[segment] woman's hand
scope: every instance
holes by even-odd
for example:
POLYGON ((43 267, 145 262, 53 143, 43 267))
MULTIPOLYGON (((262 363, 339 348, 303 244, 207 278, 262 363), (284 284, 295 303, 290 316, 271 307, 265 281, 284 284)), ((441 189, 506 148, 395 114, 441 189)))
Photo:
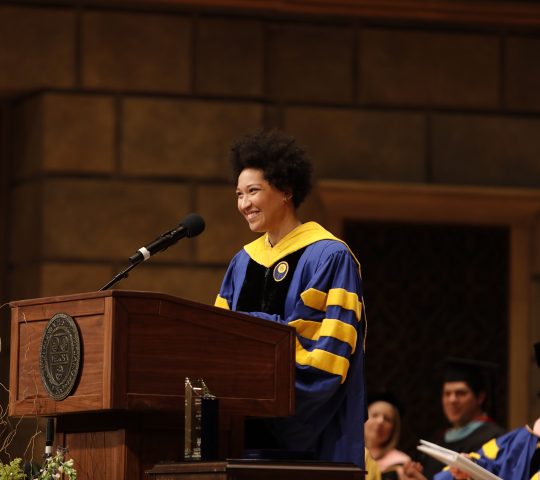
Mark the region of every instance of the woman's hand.
POLYGON ((427 480, 425 476, 422 473, 423 468, 421 464, 417 462, 409 461, 403 465, 403 470, 400 476, 400 480, 427 480))
MULTIPOLYGON (((455 480, 471 480, 471 478, 468 473, 462 471, 455 467, 450 467, 450 472, 455 480)), ((467 458, 471 458, 471 455, 464 453, 459 454, 467 458)))
POLYGON ((450 472, 455 480, 471 480, 471 477, 467 473, 462 471, 455 467, 450 467, 450 472))

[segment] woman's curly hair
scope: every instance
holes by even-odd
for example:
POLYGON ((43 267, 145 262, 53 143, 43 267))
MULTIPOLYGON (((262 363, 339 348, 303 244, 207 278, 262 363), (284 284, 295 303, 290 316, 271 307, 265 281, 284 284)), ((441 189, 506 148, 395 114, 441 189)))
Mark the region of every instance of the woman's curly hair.
POLYGON ((233 143, 231 147, 230 159, 232 166, 235 183, 241 173, 245 168, 262 169, 265 180, 271 185, 281 191, 291 193, 293 203, 296 209, 311 191, 312 183, 312 167, 305 150, 297 144, 295 139, 277 130, 263 131, 247 135, 233 143))

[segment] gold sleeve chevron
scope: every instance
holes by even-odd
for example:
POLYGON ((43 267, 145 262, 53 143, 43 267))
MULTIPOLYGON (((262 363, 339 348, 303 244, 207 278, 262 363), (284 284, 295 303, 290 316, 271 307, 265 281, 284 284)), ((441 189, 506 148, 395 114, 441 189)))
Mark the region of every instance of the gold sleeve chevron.
POLYGON ((349 360, 343 357, 326 351, 321 349, 314 349, 311 351, 304 350, 297 337, 296 342, 296 362, 301 365, 311 366, 327 372, 341 376, 341 383, 344 383, 349 367, 349 360))
POLYGON ((226 299, 222 297, 218 294, 215 301, 214 306, 228 310, 230 310, 230 307, 226 299))
POLYGON ((485 456, 489 459, 496 459, 498 455, 499 451, 499 447, 498 446, 495 438, 489 441, 482 446, 482 450, 485 456))
POLYGON ((362 304, 357 293, 348 291, 341 288, 330 289, 328 293, 312 288, 302 292, 301 297, 304 304, 309 307, 321 311, 326 311, 328 306, 332 305, 341 307, 354 312, 358 321, 360 321, 361 317, 362 304))
MULTIPOLYGON (((356 349, 357 337, 357 331, 355 327, 338 319, 326 318, 321 322, 301 319, 292 321, 289 325, 294 326, 299 336, 313 340, 317 340, 321 337, 331 337, 350 345, 353 353, 356 349)), ((300 294, 305 305, 318 311, 326 311, 328 306, 334 305, 353 312, 358 322, 361 318, 362 305, 356 293, 340 288, 330 289, 328 293, 311 288, 300 294)), ((296 362, 301 365, 308 365, 341 377, 341 384, 345 380, 349 367, 349 360, 343 357, 321 349, 315 348, 311 351, 304 349, 297 338, 296 345, 296 362)))
POLYGON ((357 330, 352 326, 337 319, 325 319, 321 322, 316 321, 304 320, 299 319, 289 322, 289 326, 294 326, 298 334, 303 337, 313 340, 317 340, 321 337, 332 337, 350 345, 353 354, 356 348, 357 336, 357 330))

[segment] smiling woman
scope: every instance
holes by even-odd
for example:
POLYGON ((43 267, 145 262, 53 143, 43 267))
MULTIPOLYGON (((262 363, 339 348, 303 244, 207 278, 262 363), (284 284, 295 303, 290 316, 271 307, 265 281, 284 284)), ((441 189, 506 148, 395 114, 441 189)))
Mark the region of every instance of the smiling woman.
POLYGON ((269 182, 265 180, 263 171, 252 168, 245 168, 238 177, 237 195, 239 211, 246 219, 252 231, 257 232, 268 233, 268 240, 274 246, 289 232, 301 224, 296 216, 290 193, 283 192, 272 186, 269 182))
POLYGON ((396 448, 398 444, 400 436, 401 418, 401 407, 395 396, 389 392, 370 393, 368 408, 368 419, 365 425, 365 437, 366 447, 372 457, 376 462, 383 475, 382 478, 397 478, 390 473, 395 471, 397 475, 402 475, 402 466, 410 460, 410 457, 396 448))
POLYGON ((294 327, 296 332, 296 411, 293 417, 248 422, 246 430, 246 446, 252 456, 265 457, 270 449, 281 456, 348 462, 364 467, 363 425, 365 417, 364 356, 364 334, 362 286, 359 264, 347 245, 315 222, 302 223, 298 216, 297 209, 311 189, 311 166, 304 150, 291 138, 278 131, 270 131, 247 136, 234 144, 231 151, 231 159, 236 186, 237 206, 252 231, 262 233, 261 237, 246 246, 232 258, 216 300, 217 306, 247 313, 254 316, 294 327))

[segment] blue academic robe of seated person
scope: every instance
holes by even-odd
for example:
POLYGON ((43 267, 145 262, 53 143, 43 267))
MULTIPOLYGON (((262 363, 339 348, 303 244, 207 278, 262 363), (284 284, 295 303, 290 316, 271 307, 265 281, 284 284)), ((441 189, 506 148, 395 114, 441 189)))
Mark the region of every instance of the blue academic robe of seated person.
MULTIPOLYGON (((482 467, 498 476, 504 480, 540 480, 540 467, 538 459, 540 439, 529 427, 522 427, 487 442, 478 452, 471 454, 471 457, 482 467)), ((446 470, 434 476, 434 480, 452 480, 453 476, 446 470)))
POLYGON ((364 422, 366 418, 366 400, 364 380, 364 346, 360 265, 346 245, 316 223, 310 222, 297 227, 273 247, 265 235, 246 246, 231 260, 216 301, 216 306, 244 312, 257 317, 295 327, 296 332, 296 411, 293 417, 272 419, 270 428, 280 447, 286 450, 312 451, 317 459, 338 462, 352 462, 363 468, 364 462, 364 422))

